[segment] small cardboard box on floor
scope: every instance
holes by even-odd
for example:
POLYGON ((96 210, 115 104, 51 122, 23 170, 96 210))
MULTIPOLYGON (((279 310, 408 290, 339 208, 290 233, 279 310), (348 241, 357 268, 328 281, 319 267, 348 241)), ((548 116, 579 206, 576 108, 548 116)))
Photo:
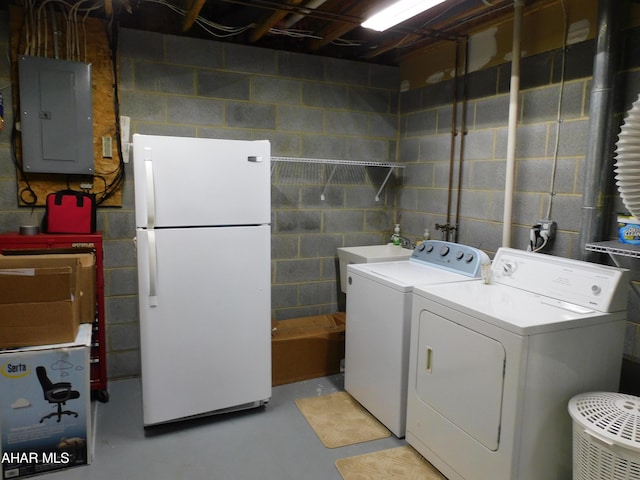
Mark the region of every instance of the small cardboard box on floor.
POLYGON ((93 447, 92 423, 90 404, 90 382, 89 353, 91 341, 91 325, 82 324, 75 341, 69 343, 0 351, 0 459, 3 479, 14 479, 91 463, 93 447))
POLYGON ((332 315, 321 315, 273 322, 272 329, 272 385, 278 385, 340 373, 340 366, 344 357, 346 317, 344 313, 339 312, 332 315))
POLYGON ((95 319, 96 294, 95 289, 95 258, 93 254, 51 254, 47 255, 0 255, 0 348, 13 348, 26 346, 45 345, 75 341, 80 323, 92 323, 95 319))

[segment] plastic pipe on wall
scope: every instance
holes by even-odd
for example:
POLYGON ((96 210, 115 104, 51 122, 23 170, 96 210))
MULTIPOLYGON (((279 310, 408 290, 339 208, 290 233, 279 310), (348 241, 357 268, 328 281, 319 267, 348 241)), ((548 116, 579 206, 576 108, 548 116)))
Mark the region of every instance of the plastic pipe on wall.
POLYGON ((512 56, 512 65, 510 89, 508 128, 507 151, 503 224, 502 246, 507 247, 511 247, 512 214, 513 208, 513 197, 515 178, 515 163, 518 115, 518 104, 520 84, 521 37, 524 0, 514 0, 514 14, 512 56))

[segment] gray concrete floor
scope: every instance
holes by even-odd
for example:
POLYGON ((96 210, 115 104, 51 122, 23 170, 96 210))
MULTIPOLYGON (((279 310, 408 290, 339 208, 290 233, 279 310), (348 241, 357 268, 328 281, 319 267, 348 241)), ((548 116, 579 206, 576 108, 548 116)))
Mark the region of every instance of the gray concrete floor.
POLYGON ((342 480, 334 464, 338 459, 404 445, 406 442, 393 436, 383 439, 334 449, 325 448, 294 403, 295 399, 328 394, 343 390, 343 374, 274 387, 271 400, 264 408, 218 416, 214 416, 144 429, 142 425, 141 389, 138 379, 116 381, 109 383, 110 402, 97 404, 94 458, 93 464, 44 475, 47 480, 121 480, 175 479, 200 480, 342 480))

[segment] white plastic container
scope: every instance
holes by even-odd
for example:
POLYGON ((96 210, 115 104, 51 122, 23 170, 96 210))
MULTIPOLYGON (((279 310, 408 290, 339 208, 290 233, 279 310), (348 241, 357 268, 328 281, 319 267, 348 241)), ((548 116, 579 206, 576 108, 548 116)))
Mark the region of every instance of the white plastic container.
POLYGON ((640 480, 640 398, 634 396, 618 393, 596 392, 577 395, 569 401, 569 412, 573 420, 573 480, 640 480))

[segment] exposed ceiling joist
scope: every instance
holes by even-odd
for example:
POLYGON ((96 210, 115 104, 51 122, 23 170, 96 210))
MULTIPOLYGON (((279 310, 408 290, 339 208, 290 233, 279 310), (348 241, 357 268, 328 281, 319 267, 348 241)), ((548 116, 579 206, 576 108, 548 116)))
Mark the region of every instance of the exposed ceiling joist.
MULTIPOLYGON (((270 14, 266 19, 256 25, 256 26, 251 32, 249 36, 250 42, 254 43, 265 35, 270 29, 274 27, 284 18, 288 15, 288 11, 280 9, 270 14)), ((291 6, 297 6, 301 4, 303 0, 290 0, 286 3, 291 6)))
MULTIPOLYGON (((102 5, 96 0, 96 5, 86 9, 92 15, 103 16, 116 26, 174 35, 183 35, 239 44, 251 44, 258 47, 397 66, 403 58, 442 40, 455 41, 486 21, 510 15, 514 0, 448 0, 434 8, 384 32, 377 32, 360 27, 364 20, 389 4, 389 0, 102 0, 102 5)), ((80 11, 85 0, 8 0, 18 5, 28 1, 36 5, 51 2, 58 2, 80 11)), ((541 3, 556 2, 561 0, 526 0, 528 11, 541 3)))
POLYGON ((318 39, 314 39, 309 42, 309 47, 312 51, 316 51, 355 29, 359 27, 360 22, 372 9, 371 2, 353 2, 345 5, 345 2, 341 2, 343 10, 338 13, 345 15, 345 21, 347 17, 355 20, 350 21, 336 22, 332 24, 328 24, 322 28, 317 33, 318 39))
POLYGON ((405 44, 415 41, 419 40, 421 37, 417 35, 413 35, 409 34, 397 40, 387 42, 376 47, 372 49, 368 52, 363 54, 363 58, 371 59, 395 49, 400 47, 405 44))
POLYGON ((190 30, 194 23, 196 19, 199 15, 206 1, 207 0, 192 0, 190 8, 187 11, 182 23, 182 31, 185 32, 190 30))

